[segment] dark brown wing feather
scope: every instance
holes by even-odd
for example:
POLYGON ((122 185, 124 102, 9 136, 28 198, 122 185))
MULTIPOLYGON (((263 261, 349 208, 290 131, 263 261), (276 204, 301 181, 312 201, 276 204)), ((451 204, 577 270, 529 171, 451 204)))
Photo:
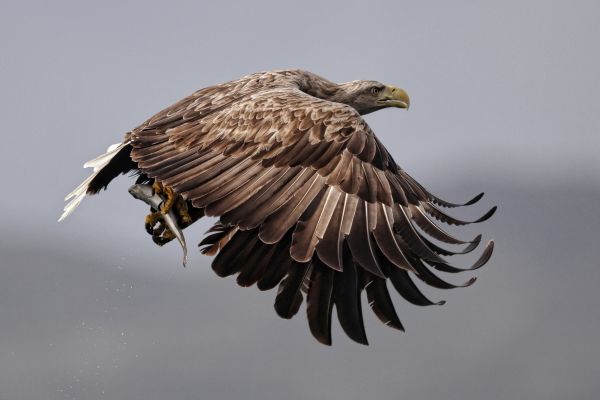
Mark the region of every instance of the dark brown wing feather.
MULTIPOLYGON (((281 317, 290 318, 297 313, 303 299, 302 290, 307 291, 307 313, 311 332, 322 343, 331 344, 331 311, 335 304, 342 329, 355 341, 366 344, 360 300, 361 292, 365 290, 372 309, 383 322, 398 329, 403 327, 395 311, 386 286, 387 279, 407 301, 420 305, 443 304, 429 301, 410 278, 412 273, 427 284, 441 288, 456 287, 431 272, 430 267, 451 273, 478 268, 489 260, 494 242, 489 242, 480 258, 469 268, 454 267, 442 257, 473 251, 481 241, 480 236, 469 242, 456 239, 437 225, 433 219, 455 226, 470 223, 447 215, 435 205, 451 208, 476 203, 481 195, 463 204, 446 202, 431 194, 399 167, 359 114, 351 107, 310 96, 300 90, 301 72, 253 75, 237 81, 201 90, 148 120, 129 134, 132 159, 143 174, 172 187, 195 207, 203 210, 206 215, 220 217, 220 222, 201 245, 207 254, 217 254, 212 267, 219 276, 238 274, 238 283, 243 286, 257 285, 263 291, 279 285, 274 308, 281 317), (441 248, 434 240, 453 245, 466 244, 466 248, 457 251, 441 248)), ((494 208, 473 222, 482 222, 493 215, 494 208)))
POLYGON ((277 313, 280 317, 288 319, 294 316, 298 311, 302 302, 302 297, 301 288, 305 278, 310 271, 310 263, 299 263, 294 261, 290 266, 285 279, 280 283, 279 290, 276 297, 274 306, 277 313))
POLYGON ((404 331, 404 328, 400 320, 397 315, 386 285, 386 280, 368 273, 364 271, 365 287, 368 301, 371 308, 378 318, 385 324, 399 330, 404 331))
POLYGON ((359 271, 353 260, 347 245, 345 243, 343 257, 343 271, 334 273, 333 294, 333 298, 336 308, 338 319, 342 328, 349 337, 359 343, 367 345, 368 344, 362 316, 361 299, 362 283, 360 279, 359 271))
POLYGON ((333 287, 335 271, 325 265, 317 258, 315 258, 309 279, 307 299, 307 316, 310 330, 314 337, 320 342, 327 345, 331 345, 331 324, 333 303, 333 287))

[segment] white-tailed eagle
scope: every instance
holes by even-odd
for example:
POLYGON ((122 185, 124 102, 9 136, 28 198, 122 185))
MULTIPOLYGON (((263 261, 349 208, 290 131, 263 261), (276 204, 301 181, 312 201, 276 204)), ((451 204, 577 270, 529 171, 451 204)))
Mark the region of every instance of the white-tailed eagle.
MULTIPOLYGON (((361 293, 365 291, 370 306, 379 319, 387 325, 403 330, 388 291, 388 281, 404 299, 416 305, 438 304, 426 298, 412 280, 416 279, 438 288, 456 287, 435 275, 432 270, 454 273, 479 268, 490 259, 494 241, 488 242, 479 258, 468 268, 452 266, 444 257, 473 251, 481 241, 481 234, 469 241, 459 240, 442 229, 435 220, 451 225, 463 225, 488 219, 495 212, 495 207, 475 221, 467 222, 449 216, 440 209, 470 205, 478 201, 482 194, 463 204, 450 203, 433 195, 400 168, 361 116, 386 107, 409 108, 409 97, 403 90, 374 81, 358 81, 336 84, 309 72, 298 70, 285 70, 252 74, 238 80, 202 89, 155 115, 127 134, 121 143, 111 146, 106 153, 86 164, 94 169, 93 174, 71 193, 61 219, 69 215, 85 196, 97 193, 118 175, 131 171, 140 175, 130 192, 152 206, 153 212, 146 217, 146 229, 160 246, 176 238, 185 246, 181 230, 205 215, 218 217, 218 221, 200 244, 202 253, 216 256, 211 266, 219 276, 237 275, 237 282, 242 286, 256 285, 261 291, 279 287, 275 301, 275 310, 283 319, 296 315, 305 294, 310 331, 320 343, 331 344, 331 312, 334 306, 342 328, 351 339, 367 345, 361 309, 361 293), (465 246, 459 250, 444 249, 440 243, 465 246)), ((473 277, 461 286, 473 284, 473 277)))

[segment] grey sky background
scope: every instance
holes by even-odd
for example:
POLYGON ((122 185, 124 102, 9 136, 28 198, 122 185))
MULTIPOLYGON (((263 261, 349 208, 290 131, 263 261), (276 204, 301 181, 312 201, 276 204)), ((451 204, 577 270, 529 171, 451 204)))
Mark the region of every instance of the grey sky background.
MULTIPOLYGON (((0 104, 2 123, 0 154, 4 192, 1 197, 0 250, 0 399, 361 399, 595 399, 600 388, 600 310, 596 292, 600 281, 597 251, 600 228, 599 130, 600 56, 598 50, 600 3, 594 1, 412 2, 218 2, 3 2, 0 6, 0 104), (218 279, 210 269, 210 259, 192 251, 189 268, 181 268, 178 246, 156 247, 142 229, 146 207, 127 194, 128 178, 119 178, 100 196, 89 199, 64 223, 57 224, 64 195, 88 175, 80 166, 122 138, 123 133, 195 89, 257 71, 288 67, 305 68, 337 82, 372 78, 405 88, 411 97, 411 111, 386 110, 366 116, 369 123, 400 164, 431 191, 456 202, 486 190, 482 205, 455 215, 472 218, 494 204, 500 205, 496 217, 480 226, 459 231, 465 239, 478 230, 498 243, 491 263, 477 272, 478 282, 470 288, 450 291, 425 290, 432 298, 449 300, 444 307, 417 308, 393 296, 407 333, 399 333, 380 324, 363 302, 369 348, 347 340, 335 320, 333 348, 322 346, 311 338, 303 310, 292 321, 279 320, 272 307, 275 293, 237 287, 234 279, 218 279)), ((198 243, 210 222, 205 221, 185 232, 189 243, 198 243)), ((451 278, 455 282, 468 280, 470 274, 451 278)))

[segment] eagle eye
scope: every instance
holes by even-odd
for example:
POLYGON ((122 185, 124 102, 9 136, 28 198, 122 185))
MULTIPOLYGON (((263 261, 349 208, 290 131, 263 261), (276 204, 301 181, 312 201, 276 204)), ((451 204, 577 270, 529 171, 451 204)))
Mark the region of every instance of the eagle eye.
POLYGON ((379 87, 374 87, 370 88, 370 93, 374 95, 378 94, 381 90, 381 88, 379 87))

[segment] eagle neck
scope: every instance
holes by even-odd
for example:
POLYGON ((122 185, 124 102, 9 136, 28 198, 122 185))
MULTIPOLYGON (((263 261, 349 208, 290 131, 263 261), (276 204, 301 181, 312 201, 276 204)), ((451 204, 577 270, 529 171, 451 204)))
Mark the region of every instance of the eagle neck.
POLYGON ((342 102, 343 98, 346 93, 339 84, 330 81, 314 74, 308 73, 298 83, 299 89, 312 96, 322 99, 331 101, 342 102))

